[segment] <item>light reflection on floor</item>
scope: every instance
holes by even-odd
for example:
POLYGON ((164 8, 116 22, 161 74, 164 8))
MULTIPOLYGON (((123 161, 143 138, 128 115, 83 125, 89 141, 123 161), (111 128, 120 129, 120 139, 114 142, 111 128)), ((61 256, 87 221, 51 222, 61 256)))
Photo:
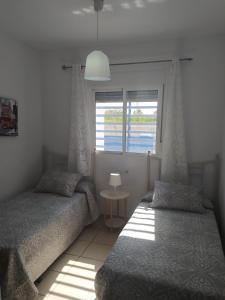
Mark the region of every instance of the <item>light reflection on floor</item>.
MULTIPOLYGON (((38 284, 39 294, 39 300, 92 300, 96 299, 94 284, 95 277, 98 270, 102 265, 104 261, 118 237, 119 232, 111 232, 104 227, 102 219, 97 225, 92 226, 85 230, 75 242, 49 269, 44 275, 42 281, 38 284)), ((132 216, 119 236, 155 241, 155 214, 154 210, 139 207, 132 216)))
POLYGON ((83 262, 81 257, 81 261, 73 260, 68 260, 68 265, 72 266, 66 273, 62 268, 62 278, 58 277, 55 282, 56 286, 53 291, 49 293, 51 296, 58 297, 62 297, 65 299, 95 299, 95 295, 94 282, 95 276, 98 269, 98 262, 90 261, 87 263, 83 262))
POLYGON ((41 282, 37 285, 39 292, 39 296, 38 300, 93 300, 96 298, 94 284, 95 277, 98 270, 102 265, 105 259, 110 251, 118 236, 119 232, 111 232, 104 227, 102 220, 97 225, 91 226, 82 233, 78 239, 49 269, 43 276, 41 282))

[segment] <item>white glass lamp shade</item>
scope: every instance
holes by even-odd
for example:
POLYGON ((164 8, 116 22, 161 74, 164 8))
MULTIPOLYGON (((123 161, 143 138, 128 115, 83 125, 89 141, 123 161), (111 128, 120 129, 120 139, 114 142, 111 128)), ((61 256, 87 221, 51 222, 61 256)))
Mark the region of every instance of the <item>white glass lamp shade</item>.
POLYGON ((111 186, 116 187, 121 185, 121 177, 119 173, 110 173, 110 177, 109 184, 111 186))
POLYGON ((106 81, 111 79, 110 73, 109 60, 107 56, 101 51, 97 50, 94 50, 87 56, 86 63, 84 78, 87 80, 98 81, 106 81))

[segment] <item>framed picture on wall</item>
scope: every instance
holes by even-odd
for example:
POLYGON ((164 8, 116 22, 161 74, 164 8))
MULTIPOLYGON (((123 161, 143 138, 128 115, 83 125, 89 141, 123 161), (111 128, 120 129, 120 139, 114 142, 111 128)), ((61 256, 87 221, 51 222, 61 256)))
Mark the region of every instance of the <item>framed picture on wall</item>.
POLYGON ((18 106, 16 100, 8 98, 2 97, 0 97, 0 136, 17 136, 18 134, 18 106))

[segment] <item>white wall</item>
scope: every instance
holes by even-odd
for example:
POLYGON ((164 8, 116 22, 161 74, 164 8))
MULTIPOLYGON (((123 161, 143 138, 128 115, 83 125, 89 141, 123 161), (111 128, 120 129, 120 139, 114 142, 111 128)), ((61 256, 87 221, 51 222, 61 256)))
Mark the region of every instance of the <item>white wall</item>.
POLYGON ((221 223, 222 237, 224 249, 225 251, 225 110, 224 112, 224 116, 223 135, 223 140, 222 157, 221 176, 221 181, 220 198, 219 207, 221 223))
MULTIPOLYGON (((112 61, 141 60, 152 58, 165 58, 178 56, 190 56, 194 58, 193 62, 183 63, 185 111, 188 153, 189 161, 212 159, 216 153, 221 152, 222 145, 221 141, 225 91, 224 86, 225 64, 224 49, 225 37, 215 37, 180 41, 156 41, 151 44, 107 47, 103 48, 112 61)), ((43 91, 44 101, 45 134, 44 143, 49 150, 62 154, 66 154, 68 148, 69 114, 71 90, 71 78, 70 71, 61 71, 61 64, 84 61, 86 55, 91 49, 80 49, 76 51, 51 52, 43 54, 42 65, 43 69, 44 87, 43 91)), ((125 186, 132 194, 129 204, 129 214, 133 209, 146 188, 146 158, 133 154, 120 156, 116 155, 102 154, 97 157, 97 184, 99 189, 107 187, 108 173, 112 171, 121 171, 125 186)), ((143 84, 161 84, 165 82, 166 74, 166 66, 149 65, 138 67, 134 70, 127 68, 128 73, 117 68, 113 72, 111 84, 115 86, 120 86, 128 83, 134 86, 139 86, 143 84)))
POLYGON ((190 160, 206 160, 213 157, 217 152, 220 153, 222 145, 222 133, 225 103, 225 87, 224 83, 225 73, 225 58, 224 54, 225 48, 225 38, 214 38, 212 39, 203 39, 191 41, 184 43, 184 52, 194 57, 194 62, 186 65, 184 71, 184 90, 186 113, 187 136, 188 148, 188 153, 190 160))
POLYGON ((7 198, 33 185, 37 180, 40 174, 42 167, 42 112, 40 74, 40 55, 35 51, 18 42, 11 39, 1 34, 0 37, 0 96, 11 97, 18 101, 18 116, 19 120, 18 124, 19 132, 19 137, 0 137, 0 200, 7 198))

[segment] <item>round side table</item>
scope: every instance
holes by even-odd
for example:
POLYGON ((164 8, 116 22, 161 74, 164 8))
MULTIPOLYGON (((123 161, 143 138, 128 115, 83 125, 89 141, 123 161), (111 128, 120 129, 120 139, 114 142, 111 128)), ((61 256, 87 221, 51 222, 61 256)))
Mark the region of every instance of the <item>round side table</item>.
POLYGON ((108 190, 104 190, 100 192, 100 196, 105 200, 104 207, 104 218, 106 226, 110 228, 111 230, 114 228, 119 228, 126 224, 127 218, 127 200, 130 195, 130 193, 129 192, 121 191, 108 190), (123 217, 119 217, 120 202, 123 201, 123 209, 124 213, 123 217), (113 203, 115 203, 116 201, 117 207, 117 216, 113 215, 113 203))

